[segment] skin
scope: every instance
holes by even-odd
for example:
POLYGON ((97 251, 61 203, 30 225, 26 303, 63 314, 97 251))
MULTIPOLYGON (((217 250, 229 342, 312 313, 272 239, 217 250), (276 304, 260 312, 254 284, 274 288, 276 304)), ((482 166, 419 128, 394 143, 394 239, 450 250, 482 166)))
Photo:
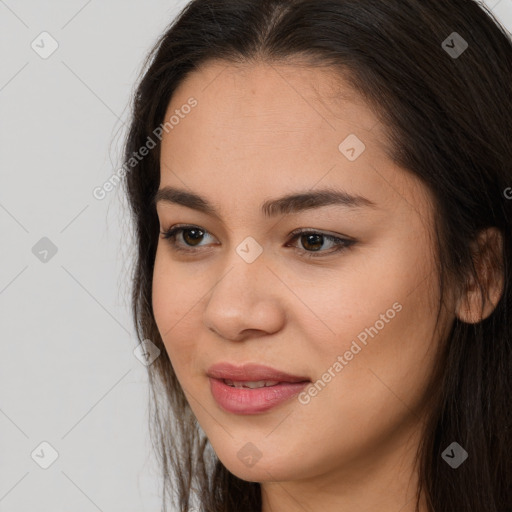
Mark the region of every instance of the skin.
MULTIPOLYGON (((424 416, 425 391, 437 345, 454 320, 461 297, 452 292, 440 317, 439 332, 434 329, 439 296, 432 239, 433 211, 430 193, 416 177, 395 165, 386 154, 385 130, 366 103, 334 72, 293 64, 250 63, 243 66, 212 61, 190 74, 174 94, 165 116, 166 120, 193 95, 199 104, 162 138, 160 187, 178 187, 205 197, 220 211, 220 219, 184 206, 163 201, 156 203, 161 232, 179 223, 195 225, 206 232, 193 246, 193 238, 177 233, 176 244, 197 250, 196 255, 175 252, 169 240, 159 239, 153 278, 153 306, 156 323, 178 378, 193 411, 222 463, 239 478, 262 483, 263 512, 320 511, 413 512, 417 480, 414 464, 424 416), (316 381, 348 350, 359 333, 373 325, 397 302, 402 309, 380 329, 325 387, 305 405, 295 398, 257 415, 237 415, 222 410, 212 397, 206 370, 213 364, 224 360, 237 364, 256 362, 316 381), (272 218, 265 217, 259 209, 262 202, 294 192, 320 189, 329 186, 363 196, 376 203, 376 208, 333 205, 272 218), (335 254, 328 239, 308 245, 304 236, 291 241, 290 232, 299 228, 356 239, 356 243, 335 254), (350 134, 355 134, 367 147, 355 161, 349 161, 337 147, 350 134), (248 264, 235 250, 250 235, 264 250, 254 262, 248 264), (263 455, 251 468, 237 457, 237 452, 250 441, 263 455), (318 258, 301 257, 310 250, 318 258)), ((463 310, 468 315, 475 313, 470 304, 463 310)))

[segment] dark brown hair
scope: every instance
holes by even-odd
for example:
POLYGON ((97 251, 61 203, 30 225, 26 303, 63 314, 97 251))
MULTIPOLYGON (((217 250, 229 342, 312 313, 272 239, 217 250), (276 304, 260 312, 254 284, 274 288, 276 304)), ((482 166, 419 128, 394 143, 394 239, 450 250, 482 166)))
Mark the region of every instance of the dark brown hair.
POLYGON ((471 0, 195 0, 189 3, 156 44, 148 59, 134 98, 133 115, 125 147, 126 191, 134 221, 137 251, 133 277, 133 315, 140 340, 149 339, 163 352, 148 368, 152 394, 152 434, 163 471, 163 511, 168 492, 183 512, 192 509, 191 492, 198 495, 200 510, 211 512, 261 512, 261 491, 259 483, 244 481, 231 474, 217 458, 187 403, 160 337, 152 311, 152 274, 160 227, 153 201, 160 180, 159 143, 146 157, 135 162, 132 158, 162 122, 171 97, 186 75, 213 58, 227 63, 288 62, 299 56, 313 66, 326 66, 338 71, 371 106, 387 130, 389 157, 398 165, 411 171, 434 194, 440 291, 451 281, 463 286, 476 282, 484 294, 486 284, 474 266, 472 244, 483 228, 494 227, 503 235, 503 245, 493 260, 504 276, 504 291, 491 316, 473 325, 456 319, 446 340, 440 344, 429 390, 429 417, 419 451, 420 487, 425 494, 430 512, 512 512, 512 377, 512 294, 510 266, 512 259, 512 200, 506 192, 512 185, 512 44, 510 35, 486 8, 471 0), (455 440, 470 454, 467 461, 454 471, 441 457, 443 450, 455 440), (444 42, 456 32, 469 44, 466 50, 458 56, 449 53, 444 42))

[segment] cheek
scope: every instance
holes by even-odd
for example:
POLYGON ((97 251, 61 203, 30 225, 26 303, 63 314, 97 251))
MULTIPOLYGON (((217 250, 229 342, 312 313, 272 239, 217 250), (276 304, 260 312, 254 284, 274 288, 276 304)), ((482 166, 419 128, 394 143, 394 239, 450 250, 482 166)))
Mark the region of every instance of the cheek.
POLYGON ((432 261, 413 254, 404 254, 400 257, 389 254, 387 259, 382 251, 384 265, 378 262, 367 265, 365 275, 355 273, 343 280, 333 281, 332 286, 338 290, 336 295, 325 301, 324 320, 337 334, 325 337, 325 343, 317 343, 315 347, 318 375, 322 381, 329 380, 329 373, 337 376, 331 379, 327 389, 319 391, 318 395, 324 394, 324 406, 335 402, 338 397, 343 397, 337 412, 341 419, 346 415, 372 431, 372 419, 378 410, 380 419, 386 418, 391 425, 409 407, 415 407, 423 400, 425 388, 432 369, 432 359, 435 354, 438 340, 433 337, 439 297, 436 292, 432 261))
POLYGON ((393 331, 396 337, 400 331, 407 337, 411 326, 414 332, 424 329, 426 335, 431 328, 430 321, 431 315, 435 313, 440 298, 432 287, 435 277, 433 262, 420 247, 413 252, 408 250, 408 245, 404 242, 400 245, 389 242, 378 247, 364 248, 349 255, 339 267, 323 273, 311 271, 300 276, 299 272, 284 270, 284 280, 288 283, 293 283, 293 293, 300 301, 289 302, 288 306, 295 315, 294 322, 301 325, 302 330, 318 340, 322 337, 326 340, 317 342, 317 349, 324 352, 343 349, 346 341, 351 340, 361 333, 361 341, 370 336, 365 329, 375 327, 379 333, 393 331))
POLYGON ((156 324, 164 344, 178 376, 180 372, 180 368, 191 363, 195 352, 198 335, 197 331, 199 324, 194 317, 194 308, 201 306, 197 303, 206 290, 197 289, 201 284, 196 280, 192 280, 177 268, 166 260, 160 245, 156 255, 152 285, 152 305, 156 324))
POLYGON ((433 337, 439 297, 435 283, 436 276, 432 258, 428 258, 418 242, 414 251, 410 250, 411 244, 388 244, 375 250, 376 257, 352 257, 342 269, 332 274, 331 278, 318 281, 316 286, 295 288, 297 295, 303 297, 309 308, 317 314, 296 310, 295 322, 299 325, 309 346, 305 345, 311 365, 315 369, 317 378, 329 379, 329 374, 344 375, 344 378, 331 378, 333 394, 338 392, 347 398, 347 392, 357 401, 360 397, 359 393, 369 386, 368 391, 375 396, 383 393, 393 397, 392 392, 380 381, 379 377, 398 394, 410 395, 414 401, 418 398, 431 369, 431 359, 436 349, 436 341, 433 337))
POLYGON ((168 254, 164 242, 160 241, 156 253, 152 282, 152 302, 155 319, 161 333, 174 332, 187 317, 194 314, 193 308, 199 306, 198 302, 208 289, 205 280, 197 277, 198 271, 190 275, 186 268, 172 261, 168 254))

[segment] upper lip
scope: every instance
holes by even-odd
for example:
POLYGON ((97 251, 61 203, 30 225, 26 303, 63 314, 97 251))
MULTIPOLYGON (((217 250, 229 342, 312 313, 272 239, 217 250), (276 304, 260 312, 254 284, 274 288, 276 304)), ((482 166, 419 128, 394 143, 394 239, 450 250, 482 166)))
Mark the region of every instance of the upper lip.
POLYGON ((222 362, 213 365, 208 369, 207 374, 210 377, 221 380, 226 379, 234 381, 261 381, 263 380, 294 383, 297 382, 309 381, 309 378, 302 376, 296 376, 264 365, 249 363, 239 366, 226 362, 222 362))

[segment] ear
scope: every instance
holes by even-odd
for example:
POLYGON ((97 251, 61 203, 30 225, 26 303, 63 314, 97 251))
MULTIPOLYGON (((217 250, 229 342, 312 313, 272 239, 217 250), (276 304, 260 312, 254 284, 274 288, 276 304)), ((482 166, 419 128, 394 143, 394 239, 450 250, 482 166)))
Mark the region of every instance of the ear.
POLYGON ((504 284, 503 261, 503 239, 502 234, 495 226, 481 231, 472 244, 474 265, 477 273, 479 284, 472 275, 468 284, 457 301, 456 310, 456 315, 459 320, 468 323, 477 323, 487 318, 494 310, 503 293, 504 284), (479 282, 482 288, 481 292, 479 282))

